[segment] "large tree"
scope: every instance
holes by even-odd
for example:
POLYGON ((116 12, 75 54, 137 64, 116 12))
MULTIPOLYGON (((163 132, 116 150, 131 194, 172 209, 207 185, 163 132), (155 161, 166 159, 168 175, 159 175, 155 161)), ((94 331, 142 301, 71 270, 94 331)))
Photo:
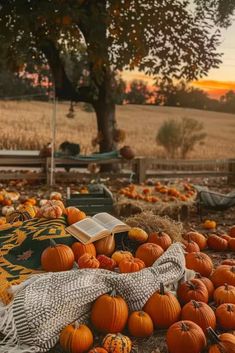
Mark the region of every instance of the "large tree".
POLYGON ((18 70, 19 66, 33 60, 35 64, 48 63, 54 79, 55 92, 58 99, 86 102, 92 104, 96 113, 98 130, 100 137, 100 151, 109 151, 115 148, 113 136, 116 128, 115 111, 115 100, 113 96, 114 78, 114 71, 131 70, 137 67, 141 71, 153 75, 157 78, 166 79, 173 78, 191 80, 207 74, 210 68, 218 67, 220 60, 220 55, 216 52, 220 35, 217 27, 227 26, 231 15, 234 10, 234 0, 153 0, 149 1, 135 0, 0 0, 0 50, 2 58, 12 70, 18 70), (65 65, 68 60, 79 68, 79 74, 75 78, 65 65))

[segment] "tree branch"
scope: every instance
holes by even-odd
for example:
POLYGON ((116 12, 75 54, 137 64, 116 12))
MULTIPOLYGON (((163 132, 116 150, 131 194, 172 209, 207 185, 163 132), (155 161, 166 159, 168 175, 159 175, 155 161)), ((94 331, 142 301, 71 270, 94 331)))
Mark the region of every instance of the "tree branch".
POLYGON ((55 93, 57 98, 63 100, 69 100, 78 102, 80 101, 89 103, 93 103, 91 92, 89 87, 80 87, 76 89, 72 83, 69 79, 65 71, 64 66, 62 62, 60 57, 59 52, 54 43, 48 39, 44 39, 40 44, 40 48, 44 54, 46 58, 51 69, 54 80, 55 88, 55 93))

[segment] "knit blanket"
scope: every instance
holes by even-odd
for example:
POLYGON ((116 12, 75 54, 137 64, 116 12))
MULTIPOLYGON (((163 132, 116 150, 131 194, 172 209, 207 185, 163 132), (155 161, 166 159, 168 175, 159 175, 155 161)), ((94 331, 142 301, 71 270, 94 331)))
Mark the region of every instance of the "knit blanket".
POLYGON ((66 234, 65 229, 67 225, 65 218, 62 217, 58 219, 36 219, 36 218, 22 222, 17 222, 0 226, 0 299, 6 303, 10 300, 9 294, 5 291, 11 284, 17 284, 27 279, 29 275, 40 272, 41 262, 40 260, 43 250, 50 245, 50 239, 53 239, 59 243, 70 245, 75 241, 70 235, 66 234))
POLYGON ((75 269, 65 272, 41 274, 34 276, 17 287, 14 299, 8 306, 0 308, 0 331, 6 336, 4 342, 0 343, 0 353, 46 352, 57 343, 61 330, 67 325, 75 321, 82 323, 86 322, 89 317, 92 302, 101 295, 114 290, 126 300, 130 311, 141 310, 147 301, 154 292, 159 289, 161 281, 165 285, 170 285, 177 284, 180 279, 185 276, 185 262, 183 249, 181 243, 175 243, 154 263, 152 267, 146 268, 138 272, 122 274, 100 269, 75 269))

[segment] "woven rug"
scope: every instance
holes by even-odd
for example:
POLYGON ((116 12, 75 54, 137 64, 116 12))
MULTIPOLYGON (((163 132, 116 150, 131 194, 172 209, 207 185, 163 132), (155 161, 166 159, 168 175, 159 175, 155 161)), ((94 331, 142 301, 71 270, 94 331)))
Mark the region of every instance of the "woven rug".
POLYGON ((17 222, 10 225, 8 224, 0 227, 0 298, 4 303, 9 302, 10 297, 6 289, 13 284, 19 284, 31 275, 40 272, 40 260, 42 251, 50 245, 50 239, 53 239, 59 243, 70 245, 74 242, 74 239, 69 235, 65 233, 66 222, 64 217, 57 219, 34 219, 23 222, 17 222))
POLYGON ((100 269, 83 269, 85 270, 74 269, 70 271, 55 273, 39 274, 30 278, 25 282, 16 287, 15 291, 14 300, 7 306, 0 307, 0 330, 5 336, 5 340, 0 343, 0 353, 9 353, 46 352, 58 342, 60 332, 66 325, 70 324, 76 320, 81 323, 87 323, 89 316, 92 303, 101 295, 114 290, 126 300, 130 311, 137 310, 141 310, 147 301, 154 292, 159 289, 161 281, 164 285, 176 285, 186 275, 184 253, 181 243, 175 243, 154 263, 152 267, 146 268, 138 272, 121 274, 100 269))

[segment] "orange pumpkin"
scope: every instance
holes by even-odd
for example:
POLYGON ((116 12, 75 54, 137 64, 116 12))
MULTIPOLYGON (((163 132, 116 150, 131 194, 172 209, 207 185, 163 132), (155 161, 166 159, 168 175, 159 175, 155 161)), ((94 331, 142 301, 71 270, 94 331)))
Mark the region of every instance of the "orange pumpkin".
POLYGON ((187 240, 189 241, 184 241, 183 243, 185 247, 185 251, 188 253, 195 252, 200 252, 200 249, 197 243, 191 240, 187 240))
POLYGON ((111 256, 113 253, 115 249, 115 239, 113 234, 112 234, 108 236, 95 242, 94 241, 94 245, 96 249, 97 254, 105 255, 107 256, 111 256))
POLYGON ((132 227, 128 232, 128 236, 130 240, 138 241, 136 242, 142 243, 146 241, 147 241, 148 237, 148 235, 143 229, 136 227, 132 227))
POLYGON ((41 264, 44 271, 51 272, 66 271, 72 269, 74 262, 74 256, 73 252, 69 246, 62 244, 56 244, 54 240, 50 239, 51 246, 47 248, 42 252, 41 259, 41 264))
POLYGON ((167 346, 170 353, 201 353, 204 348, 205 348, 206 344, 206 338, 202 330, 198 325, 191 321, 184 320, 173 324, 168 330, 166 336, 167 346))
POLYGON ((167 233, 161 231, 157 232, 154 232, 149 235, 148 243, 153 243, 158 245, 165 251, 172 243, 172 241, 170 237, 167 233))
POLYGON ((223 333, 219 335, 216 334, 212 328, 208 328, 207 332, 211 342, 212 342, 212 344, 209 348, 209 353, 235 353, 235 337, 233 334, 227 333, 223 333))
POLYGON ((188 303, 182 308, 181 317, 182 320, 188 320, 194 322, 199 326, 201 327, 204 333, 206 333, 206 329, 209 327, 215 328, 216 326, 216 318, 214 312, 210 307, 210 306, 203 302, 198 302, 194 300, 193 300, 188 303))
POLYGON ((30 198, 26 199, 27 200, 23 203, 27 203, 33 206, 35 206, 37 202, 35 198, 30 198))
POLYGON ((151 318, 146 312, 142 311, 133 311, 129 317, 128 322, 128 329, 131 335, 135 337, 141 337, 139 338, 147 337, 151 336, 153 332, 153 323, 151 318))
POLYGON ((202 282, 198 279, 193 279, 190 281, 183 282, 178 286, 177 293, 178 298, 182 304, 186 304, 187 303, 191 300, 201 301, 207 303, 208 303, 208 297, 209 297, 207 289, 204 283, 202 282))
POLYGON ((86 253, 79 257, 79 258, 77 262, 80 269, 81 268, 90 268, 92 269, 99 268, 100 264, 98 260, 97 260, 95 256, 88 254, 90 253, 86 253))
POLYGON ((221 237, 221 238, 226 240, 228 241, 232 238, 230 236, 226 234, 222 234, 221 237))
POLYGON ((106 294, 101 296, 96 300, 92 306, 91 313, 91 321, 97 330, 104 333, 116 333, 121 332, 124 328, 127 322, 128 318, 128 307, 125 301, 122 297, 118 296, 114 290, 110 295, 106 294))
POLYGON ((234 330, 235 328, 235 304, 225 303, 217 307, 215 313, 218 325, 222 328, 228 330, 234 330))
POLYGON ((74 254, 75 259, 77 262, 79 258, 86 253, 87 253, 95 257, 96 257, 96 249, 93 243, 85 245, 79 242, 74 242, 71 247, 74 254))
POLYGON ((85 218, 86 218, 86 216, 85 212, 82 211, 75 207, 71 206, 66 208, 67 220, 68 224, 71 225, 85 218))
POLYGON ((53 201, 47 201, 47 203, 39 209, 37 216, 50 219, 62 217, 63 211, 61 206, 56 203, 60 201, 51 200, 53 201))
POLYGON ((227 259, 222 261, 221 264, 222 265, 226 265, 235 266, 235 259, 230 258, 232 259, 227 259))
POLYGON ((144 267, 145 269, 145 263, 141 260, 138 258, 133 258, 129 259, 126 259, 122 260, 119 264, 119 269, 121 273, 125 273, 136 272, 142 270, 144 267))
POLYGON ((213 298, 214 290, 215 290, 214 286, 212 282, 209 278, 201 276, 198 272, 196 275, 196 278, 200 280, 202 282, 203 282, 206 287, 208 291, 209 300, 211 300, 213 298))
POLYGON ((194 253, 190 253, 186 254, 185 258, 186 260, 186 267, 189 269, 191 269, 201 274, 202 276, 209 277, 212 272, 213 268, 213 264, 211 259, 207 254, 199 252, 192 252, 194 253))
POLYGON ((205 220, 205 223, 204 221, 203 226, 204 228, 209 230, 217 228, 216 227, 216 222, 212 220, 205 220))
POLYGON ((161 282, 160 286, 160 290, 154 293, 148 300, 144 307, 144 311, 148 313, 152 319, 155 327, 158 328, 167 328, 174 323, 179 320, 181 312, 181 308, 179 303, 176 297, 170 292, 165 292, 163 284, 161 282))
POLYGON ((0 225, 2 225, 6 224, 6 217, 0 217, 0 225))
POLYGON ((211 277, 211 279, 213 283, 216 288, 224 284, 225 283, 235 286, 235 266, 225 265, 221 265, 216 268, 211 277))
POLYGON ((235 237, 235 225, 231 227, 229 231, 229 236, 233 238, 235 237))
POLYGON ((235 238, 231 238, 228 242, 228 246, 230 250, 235 251, 235 238))
POLYGON ((192 240, 197 243, 200 249, 200 250, 204 250, 207 246, 207 240, 205 236, 198 232, 194 231, 190 231, 184 235, 184 239, 188 240, 188 239, 192 240))
POLYGON ((227 284, 224 284, 224 285, 217 288, 214 292, 214 299, 217 305, 219 305, 225 303, 231 303, 235 304, 235 287, 227 284))
POLYGON ((59 341, 61 346, 64 351, 71 353, 82 353, 87 352, 92 345, 93 345, 93 335, 90 329, 85 325, 79 325, 76 323, 73 325, 69 325, 64 328, 61 333, 59 341))
POLYGON ((163 250, 159 245, 152 243, 146 243, 141 245, 137 248, 137 250, 135 256, 143 261, 147 267, 152 266, 153 263, 162 255, 164 251, 163 250))
POLYGON ((113 271, 116 266, 117 268, 117 265, 115 261, 111 258, 110 258, 105 255, 99 255, 97 256, 97 260, 98 260, 100 264, 100 268, 108 270, 113 271))
POLYGON ((95 347, 91 349, 88 353, 108 353, 108 351, 102 347, 95 347))
POLYGON ((125 259, 129 259, 133 258, 133 256, 130 252, 126 251, 117 251, 113 253, 112 258, 115 262, 119 265, 120 262, 125 259))
POLYGON ((207 244, 209 248, 218 251, 223 251, 227 249, 228 247, 228 242, 227 240, 222 238, 222 237, 217 236, 216 234, 213 234, 209 236, 207 240, 207 244))

